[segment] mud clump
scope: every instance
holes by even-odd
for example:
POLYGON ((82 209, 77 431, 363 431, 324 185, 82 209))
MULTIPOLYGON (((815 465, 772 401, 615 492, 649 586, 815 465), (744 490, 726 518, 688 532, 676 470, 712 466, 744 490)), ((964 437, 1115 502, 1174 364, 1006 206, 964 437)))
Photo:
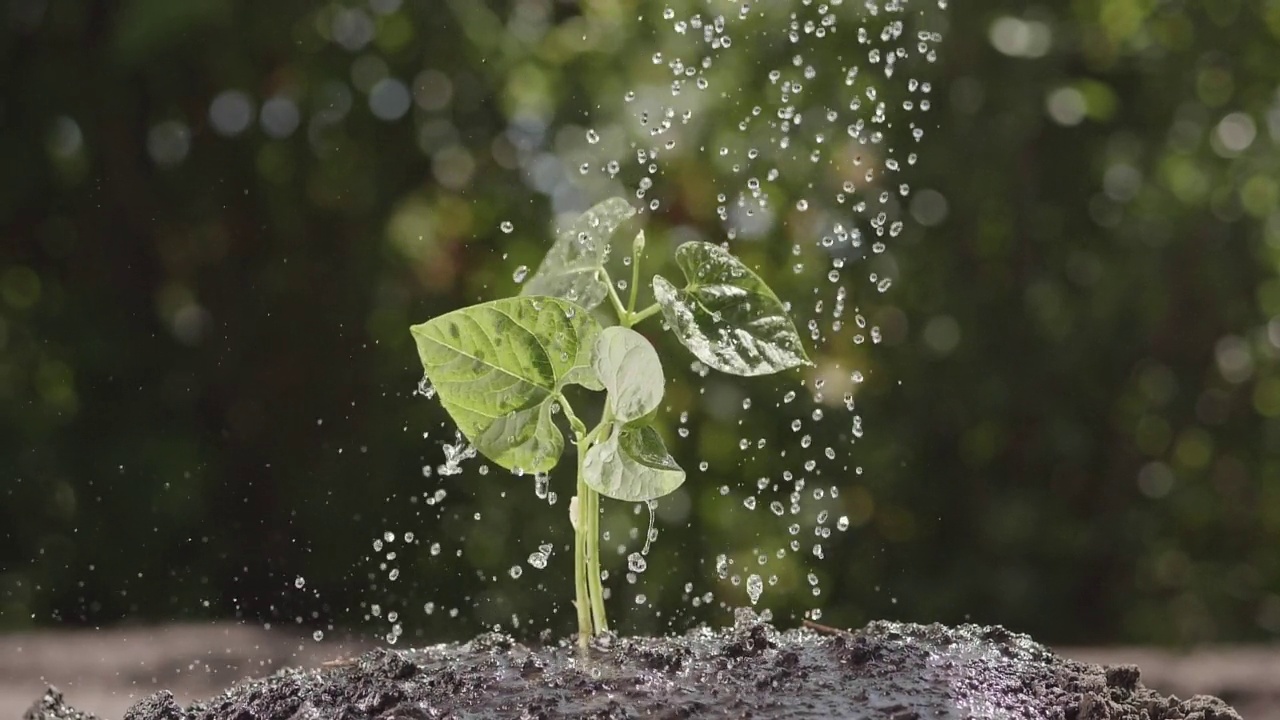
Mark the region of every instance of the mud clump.
MULTIPOLYGON (((353 660, 314 669, 293 669, 237 685, 216 697, 181 708, 170 693, 159 692, 135 704, 121 720, 244 720, 337 719, 404 720, 469 717, 554 718, 710 718, 904 720, 983 718, 1073 720, 1241 720, 1236 712, 1219 699, 1199 695, 1186 700, 1162 696, 1142 685, 1138 668, 1130 665, 1106 667, 1063 659, 1027 637, 998 628, 876 622, 852 632, 805 628, 781 632, 762 622, 741 622, 723 630, 700 629, 672 638, 601 638, 583 655, 573 643, 529 648, 505 636, 487 635, 465 644, 406 650, 377 649, 353 660)), ((25 720, 90 720, 94 717, 69 706, 52 688, 26 713, 25 720)))

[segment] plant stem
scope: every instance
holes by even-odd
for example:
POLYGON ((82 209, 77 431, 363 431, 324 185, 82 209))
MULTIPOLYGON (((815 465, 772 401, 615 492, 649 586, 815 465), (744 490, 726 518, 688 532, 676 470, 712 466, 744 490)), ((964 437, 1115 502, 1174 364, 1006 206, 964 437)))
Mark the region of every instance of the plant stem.
POLYGON ((595 494, 586 486, 583 468, 586 451, 585 437, 577 432, 577 494, 578 502, 575 529, 574 558, 574 572, 579 645, 584 651, 593 632, 592 612, 594 605, 590 597, 590 588, 586 558, 589 528, 587 507, 590 503, 586 500, 588 493, 595 494))
POLYGON ((643 310, 635 313, 629 313, 628 317, 629 323, 628 327, 636 324, 658 313, 661 309, 659 304, 655 302, 643 310))
POLYGON ((634 314, 634 310, 637 299, 640 273, 639 272, 641 256, 640 252, 635 252, 632 257, 632 277, 629 298, 624 321, 624 325, 629 327, 634 322, 627 322, 634 314))
POLYGON ((624 321, 629 315, 628 309, 624 306, 616 290, 616 288, 608 272, 603 267, 598 270, 603 276, 603 280, 607 287, 608 295, 619 319, 624 321))
MULTIPOLYGON (((599 494, 588 487, 586 504, 587 522, 587 563, 588 589, 592 607, 592 615, 594 623, 594 631, 598 633, 607 632, 608 628, 602 583, 600 560, 600 536, 599 521, 600 515, 599 494)), ((583 506, 580 501, 580 513, 583 506)))
MULTIPOLYGON (((580 446, 584 444, 584 438, 587 434, 586 426, 576 415, 568 401, 562 393, 556 395, 555 399, 559 404, 575 434, 578 445, 580 446)), ((589 436, 585 439, 588 445, 592 439, 589 436)))

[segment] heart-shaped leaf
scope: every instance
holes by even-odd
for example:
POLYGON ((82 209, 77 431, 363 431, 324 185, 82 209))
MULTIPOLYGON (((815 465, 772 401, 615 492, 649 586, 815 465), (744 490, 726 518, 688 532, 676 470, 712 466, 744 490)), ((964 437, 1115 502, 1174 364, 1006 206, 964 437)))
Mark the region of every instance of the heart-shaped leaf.
POLYGON ((607 391, 614 418, 625 423, 640 419, 657 408, 662 399, 665 387, 665 380, 659 356, 650 342, 641 334, 628 328, 613 326, 604 329, 596 339, 593 365, 596 375, 607 391))
POLYGON ((763 280, 727 251, 713 244, 691 240, 676 249, 676 261, 686 278, 687 286, 680 290, 660 275, 653 278, 653 290, 667 323, 680 341, 700 360, 709 366, 726 373, 743 376, 765 375, 810 363, 800 337, 783 304, 763 280))
POLYGON ((522 295, 542 295, 563 298, 589 309, 593 309, 602 303, 608 295, 608 288, 599 271, 604 266, 610 237, 627 220, 636 214, 634 209, 624 198, 616 197, 601 202, 584 213, 560 233, 538 269, 522 288, 522 295))
POLYGON ((569 302, 552 297, 523 297, 498 300, 453 311, 411 328, 425 372, 455 424, 479 452, 502 467, 533 472, 548 472, 557 462, 563 450, 564 437, 551 418, 551 404, 565 385, 572 382, 601 388, 590 361, 600 326, 588 311, 569 302))
POLYGON ((654 499, 671 493, 685 481, 685 473, 668 453, 660 436, 654 428, 647 425, 635 426, 619 424, 615 425, 609 438, 592 447, 585 456, 583 466, 584 479, 588 486, 605 496, 625 501, 638 502, 654 499))

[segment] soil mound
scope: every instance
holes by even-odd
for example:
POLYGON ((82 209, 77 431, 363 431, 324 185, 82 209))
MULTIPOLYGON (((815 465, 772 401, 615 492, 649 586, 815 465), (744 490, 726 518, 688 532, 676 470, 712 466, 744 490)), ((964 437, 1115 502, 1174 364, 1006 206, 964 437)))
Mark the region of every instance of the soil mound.
MULTIPOLYGON (((468 643, 406 650, 380 649, 318 668, 285 670, 267 678, 239 684, 218 696, 182 709, 168 692, 159 692, 133 705, 122 720, 246 720, 500 718, 714 718, 904 720, 983 718, 1077 720, 1240 720, 1240 715, 1216 697, 1196 696, 1186 700, 1163 696, 1142 686, 1137 666, 1106 667, 1063 659, 1027 637, 998 627, 921 625, 877 621, 853 633, 813 627, 780 632, 766 624, 745 620, 728 629, 701 629, 673 638, 599 638, 585 656, 572 644, 529 648, 502 634, 485 634, 468 643)), ((53 688, 25 714, 27 720, 92 720, 92 716, 70 708, 53 688)))

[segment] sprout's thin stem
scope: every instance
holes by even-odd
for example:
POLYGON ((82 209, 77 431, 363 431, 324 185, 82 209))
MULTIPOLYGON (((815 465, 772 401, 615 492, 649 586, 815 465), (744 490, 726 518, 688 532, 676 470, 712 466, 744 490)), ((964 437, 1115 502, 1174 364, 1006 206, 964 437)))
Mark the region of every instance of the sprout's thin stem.
POLYGON ((626 314, 621 317, 624 326, 629 327, 635 322, 633 318, 635 306, 637 299, 640 275, 639 271, 644 247, 644 235, 642 231, 636 238, 633 244, 632 263, 632 277, 628 304, 626 310, 626 314))
POLYGON ((596 444, 601 438, 606 428, 606 423, 602 421, 598 426, 585 436, 585 443, 589 446, 596 444))
POLYGON ((600 533, 599 522, 600 512, 599 493, 585 483, 584 475, 585 453, 592 446, 600 441, 601 436, 610 431, 614 418, 611 405, 607 401, 600 423, 579 442, 582 460, 579 464, 579 526, 585 539, 585 568, 593 631, 597 633, 606 632, 608 628, 601 574, 600 553, 600 533))
POLYGON ((583 434, 577 433, 577 520, 575 524, 574 572, 579 645, 584 651, 593 633, 592 611, 593 604, 589 596, 590 590, 586 557, 589 541, 589 523, 585 520, 588 516, 588 493, 595 494, 586 485, 583 471, 586 449, 583 434))
POLYGON ((614 284, 608 272, 603 267, 598 270, 602 275, 608 291, 608 295, 619 319, 624 323, 629 314, 627 309, 623 304, 617 292, 614 284))
POLYGON ((582 439, 587 433, 585 423, 577 417, 565 396, 561 393, 556 396, 555 400, 559 404, 570 424, 571 428, 574 432, 578 440, 579 446, 583 444, 582 439))
MULTIPOLYGON (((587 572, 595 633, 607 632, 608 628, 602 583, 600 561, 600 533, 599 522, 600 514, 599 493, 588 488, 586 496, 587 502, 580 505, 580 512, 584 514, 587 528, 587 572)), ((580 514, 580 523, 585 519, 580 514)))
POLYGON ((660 312, 661 308, 659 304, 655 302, 643 310, 629 315, 629 326, 633 326, 654 315, 660 312))

